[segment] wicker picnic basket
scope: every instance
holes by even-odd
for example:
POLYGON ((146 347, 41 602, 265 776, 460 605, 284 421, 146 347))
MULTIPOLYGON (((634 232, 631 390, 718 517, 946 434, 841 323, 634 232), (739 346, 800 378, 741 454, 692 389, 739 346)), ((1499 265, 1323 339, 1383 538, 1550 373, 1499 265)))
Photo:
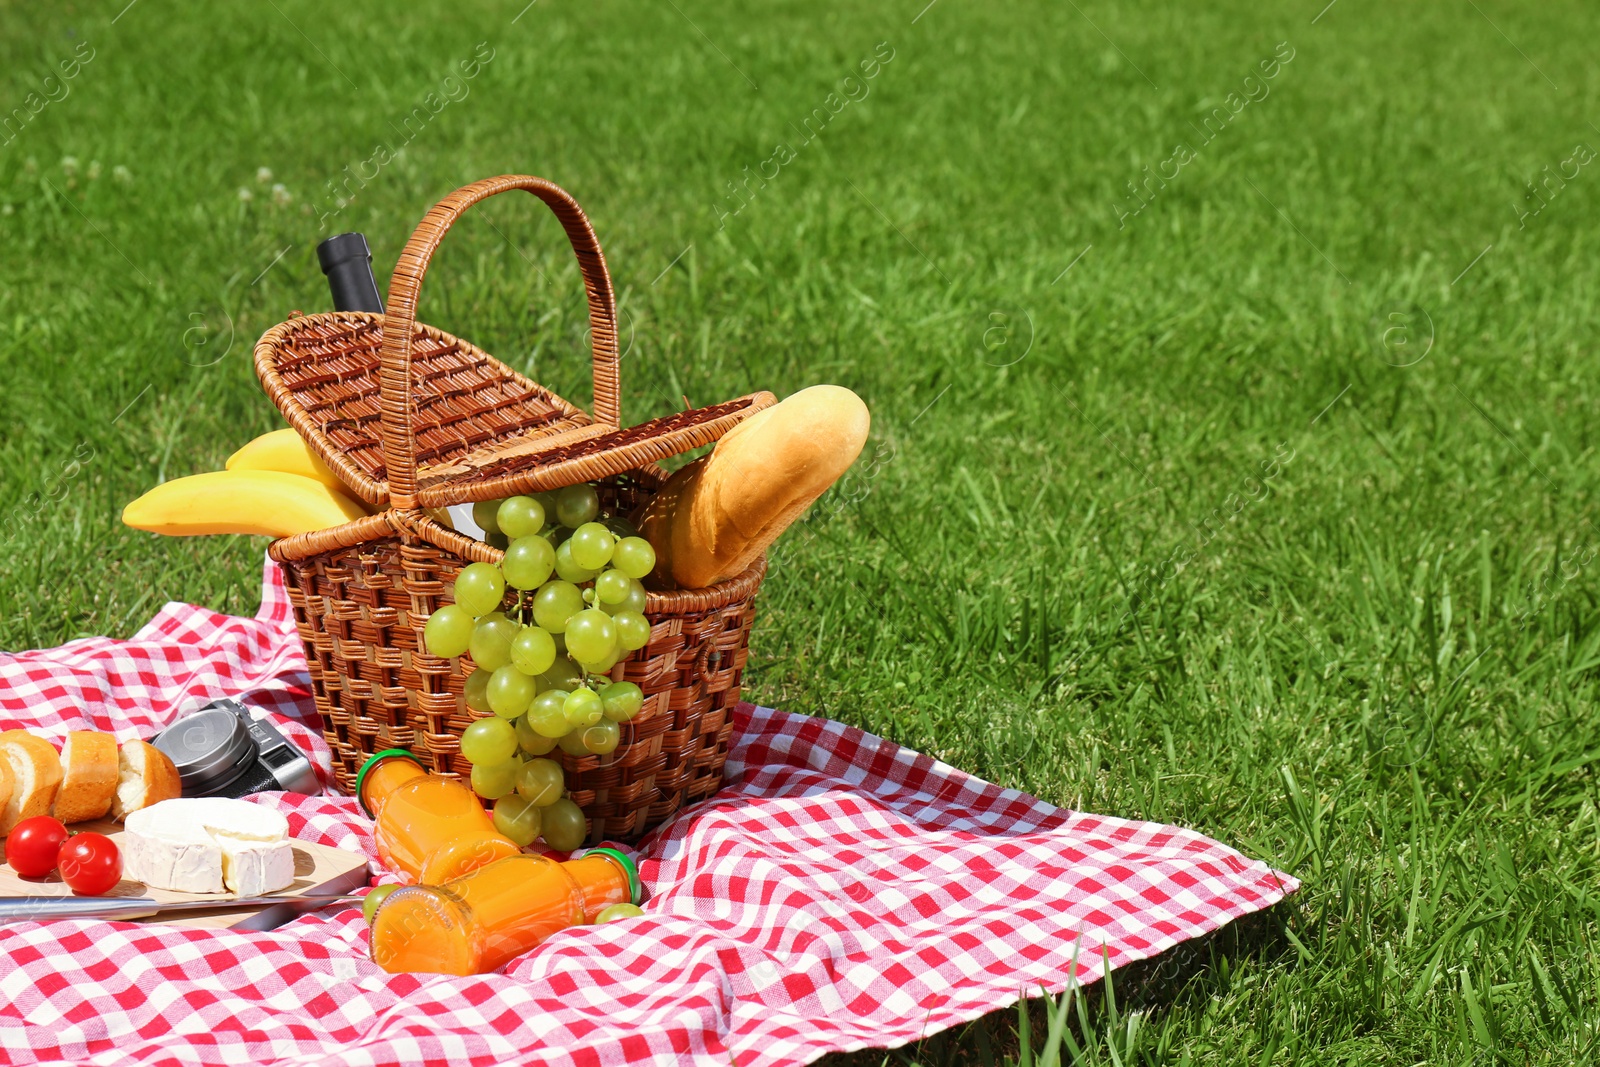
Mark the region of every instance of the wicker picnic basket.
MULTIPOLYGON (((444 198, 428 212, 405 246, 392 277, 386 313, 342 312, 297 316, 266 331, 255 348, 255 366, 265 390, 290 423, 354 494, 377 512, 341 526, 274 541, 268 554, 282 566, 340 789, 349 792, 366 757, 389 747, 409 748, 436 772, 463 776, 471 769, 458 750, 460 734, 476 717, 462 699, 471 657, 439 658, 426 653, 421 635, 430 613, 450 601, 453 578, 469 562, 499 562, 502 552, 435 519, 447 506, 595 481, 605 513, 635 516, 666 478, 657 461, 715 441, 748 415, 775 402, 766 392, 624 428, 620 418, 616 301, 605 261, 588 219, 568 193, 539 177, 504 176, 471 183, 444 198), (466 209, 493 194, 526 189, 554 210, 576 254, 587 294, 592 338, 594 409, 592 416, 462 340, 414 320, 417 298, 429 261, 443 236, 466 209)), ((611 677, 639 684, 646 701, 611 755, 575 757, 558 751, 572 797, 589 818, 589 841, 636 839, 677 809, 718 789, 765 561, 711 588, 649 594, 644 612, 652 627, 648 643, 614 667, 611 677)))

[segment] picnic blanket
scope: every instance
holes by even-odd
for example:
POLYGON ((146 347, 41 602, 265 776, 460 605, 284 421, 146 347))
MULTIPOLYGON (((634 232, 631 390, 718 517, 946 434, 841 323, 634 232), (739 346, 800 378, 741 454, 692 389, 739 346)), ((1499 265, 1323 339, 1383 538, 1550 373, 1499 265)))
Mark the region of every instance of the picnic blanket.
MULTIPOLYGON (((1188 829, 1066 811, 839 723, 746 705, 739 709, 723 790, 651 834, 636 850, 649 895, 643 918, 561 932, 499 973, 468 978, 386 974, 368 960, 367 929, 357 908, 305 916, 272 932, 240 933, 122 922, 60 921, 0 927, 0 1063, 67 1061, 101 1064, 695 1064, 748 1067, 806 1063, 830 1051, 903 1045, 1046 989, 1096 981, 1106 970, 1155 955, 1276 902, 1299 888, 1295 880, 1188 829)), ((230 694, 265 712, 328 768, 304 662, 276 566, 267 565, 261 612, 252 620, 170 602, 130 640, 84 639, 50 650, 0 655, 0 726, 28 726, 56 736, 70 729, 107 729, 124 738, 147 735, 199 701, 230 694)), ((366 820, 349 797, 267 793, 258 800, 286 813, 295 837, 367 853, 379 874, 366 820)))

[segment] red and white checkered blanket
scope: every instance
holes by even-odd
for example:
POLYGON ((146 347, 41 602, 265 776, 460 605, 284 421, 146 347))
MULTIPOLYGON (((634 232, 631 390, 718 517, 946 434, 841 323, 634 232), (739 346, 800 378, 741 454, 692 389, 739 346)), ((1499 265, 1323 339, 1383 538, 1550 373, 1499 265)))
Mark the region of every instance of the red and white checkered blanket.
MULTIPOLYGON (((987 782, 848 726, 746 705, 740 709, 724 789, 642 843, 639 864, 650 895, 642 919, 561 932, 501 973, 468 978, 385 974, 368 960, 366 928, 357 909, 304 917, 273 932, 245 933, 81 920, 0 927, 0 1062, 80 1061, 101 1064, 636 1064, 773 1065, 806 1063, 829 1051, 900 1045, 1014 1002, 1020 994, 1096 980, 1104 969, 1149 957, 1283 899, 1299 883, 1196 833, 1173 827, 1070 812, 987 782)), ((302 657, 275 566, 267 566, 263 608, 253 621, 171 603, 131 640, 83 639, 54 650, 0 655, 0 722, 60 733, 88 727, 144 737, 199 699, 238 694, 272 713, 293 739, 326 762, 302 657)), ((287 813, 295 837, 372 854, 367 822, 348 797, 265 794, 262 799, 287 813)))

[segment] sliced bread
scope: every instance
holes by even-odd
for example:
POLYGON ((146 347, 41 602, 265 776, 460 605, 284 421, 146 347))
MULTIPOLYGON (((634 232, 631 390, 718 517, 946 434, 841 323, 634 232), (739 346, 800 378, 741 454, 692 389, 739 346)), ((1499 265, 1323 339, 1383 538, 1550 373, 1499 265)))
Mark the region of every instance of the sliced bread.
POLYGON ((181 784, 177 769, 167 755, 146 742, 135 740, 122 744, 119 753, 119 781, 110 807, 113 818, 121 819, 131 812, 180 796, 181 784))
POLYGON ((7 760, 13 779, 13 786, 9 800, 0 815, 0 836, 7 836, 20 820, 49 813, 62 778, 62 766, 56 749, 50 742, 25 730, 11 730, 0 734, 0 758, 7 760))
POLYGON ((102 818, 109 812, 119 781, 119 759, 117 742, 112 734, 98 732, 75 731, 68 734, 61 750, 63 777, 55 798, 53 813, 56 818, 66 824, 102 818))

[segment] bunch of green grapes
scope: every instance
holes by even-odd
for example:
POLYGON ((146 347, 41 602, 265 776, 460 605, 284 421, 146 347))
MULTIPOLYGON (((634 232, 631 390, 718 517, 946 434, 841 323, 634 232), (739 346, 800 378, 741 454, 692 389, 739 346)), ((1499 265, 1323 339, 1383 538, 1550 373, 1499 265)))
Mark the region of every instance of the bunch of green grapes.
POLYGON ((475 504, 473 518, 488 535, 505 540, 501 564, 474 563, 461 570, 454 585, 454 603, 434 611, 424 630, 427 652, 447 658, 470 652, 477 669, 465 679, 465 702, 474 711, 494 714, 472 723, 462 735, 461 752, 472 764, 471 783, 478 795, 495 802, 494 823, 501 832, 524 846, 542 835, 550 847, 565 850, 581 846, 586 830, 581 810, 567 797, 560 764, 544 757, 557 747, 572 755, 609 755, 621 741, 620 726, 640 712, 644 696, 637 685, 605 678, 619 660, 648 642, 650 627, 643 613, 646 593, 640 581, 656 565, 654 549, 620 517, 602 518, 597 494, 591 485, 577 485, 554 492, 475 504))

